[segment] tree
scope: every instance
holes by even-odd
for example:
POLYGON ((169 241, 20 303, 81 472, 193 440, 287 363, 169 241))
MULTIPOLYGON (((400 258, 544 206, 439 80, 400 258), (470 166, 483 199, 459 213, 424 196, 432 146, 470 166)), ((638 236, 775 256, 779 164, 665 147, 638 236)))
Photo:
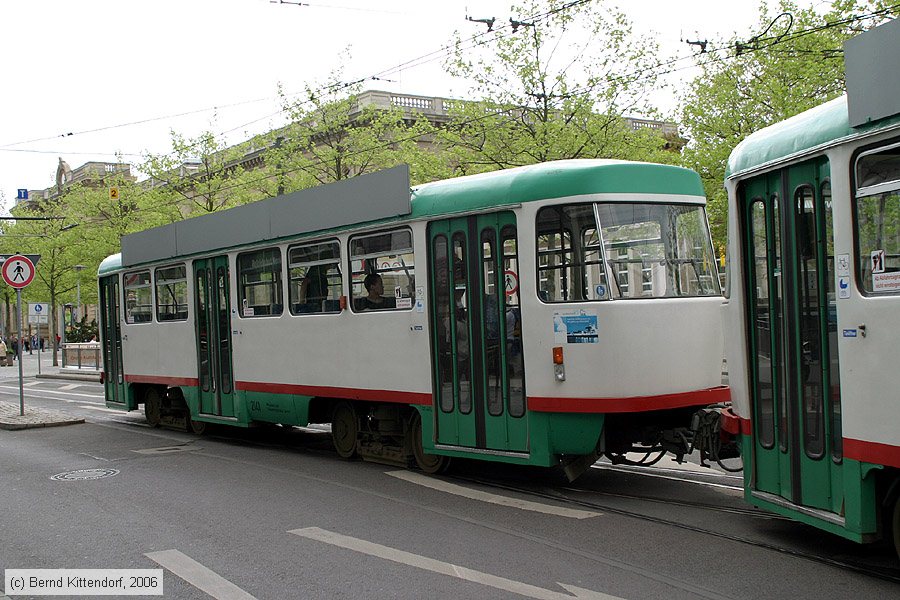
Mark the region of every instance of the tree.
POLYGON ((754 131, 785 119, 840 95, 845 90, 842 42, 898 13, 897 7, 885 12, 885 3, 868 0, 840 0, 833 2, 826 13, 821 14, 810 8, 802 9, 792 0, 782 0, 778 5, 778 14, 774 16, 764 1, 760 6, 758 34, 753 37, 716 42, 716 50, 698 55, 701 74, 693 80, 680 100, 679 119, 690 141, 682 153, 684 165, 697 170, 703 179, 708 199, 711 228, 717 247, 724 247, 727 200, 723 185, 728 156, 737 144, 754 131))
POLYGON ((280 143, 273 145, 269 160, 277 157, 277 177, 280 188, 290 191, 342 180, 407 163, 414 183, 428 181, 450 174, 440 166, 447 163, 439 158, 440 147, 427 150, 420 147, 418 141, 435 133, 435 127, 421 114, 393 105, 387 96, 384 103, 364 104, 360 95, 360 82, 346 83, 342 81, 342 69, 338 68, 330 76, 325 84, 317 86, 307 85, 301 98, 293 101, 282 93, 283 108, 292 123, 279 132, 280 143))
POLYGON ((263 177, 259 161, 247 160, 254 141, 231 146, 211 132, 205 132, 194 138, 186 138, 173 131, 171 135, 173 150, 169 155, 149 155, 139 169, 149 175, 150 182, 145 185, 142 196, 145 201, 140 209, 152 219, 145 228, 167 222, 172 222, 187 217, 206 214, 258 200, 266 197, 263 192, 249 184, 263 177))
MULTIPOLYGON (((58 365, 56 334, 60 329, 57 320, 60 302, 76 289, 79 275, 73 267, 79 264, 75 241, 79 234, 68 224, 63 219, 53 218, 62 212, 61 208, 64 203, 64 196, 50 201, 38 210, 16 209, 16 217, 37 217, 43 220, 22 220, 4 229, 4 244, 17 243, 17 246, 27 245, 27 252, 18 247, 13 251, 40 255, 33 282, 23 292, 23 304, 30 299, 48 300, 51 306, 50 317, 50 333, 54 351, 53 358, 53 366, 58 365)), ((86 302, 94 301, 97 297, 93 292, 93 286, 87 285, 82 288, 85 293, 82 299, 86 302)))
POLYGON ((633 111, 647 116, 653 113, 645 101, 644 93, 655 85, 656 45, 653 40, 634 37, 625 16, 596 2, 564 2, 560 0, 527 0, 512 9, 514 16, 509 26, 502 26, 471 41, 456 40, 455 53, 445 66, 451 74, 475 82, 471 95, 478 100, 453 103, 454 121, 441 135, 452 151, 458 171, 465 174, 559 159, 580 158, 615 158, 672 162, 677 157, 663 151, 667 140, 649 131, 634 131, 622 117, 633 111))

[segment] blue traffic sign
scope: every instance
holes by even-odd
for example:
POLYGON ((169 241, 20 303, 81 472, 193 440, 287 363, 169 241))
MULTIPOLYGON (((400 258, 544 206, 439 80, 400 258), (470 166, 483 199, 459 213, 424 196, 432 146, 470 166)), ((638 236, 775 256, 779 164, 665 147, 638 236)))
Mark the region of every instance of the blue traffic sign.
POLYGON ((28 200, 28 190, 26 189, 17 189, 17 200, 28 200))

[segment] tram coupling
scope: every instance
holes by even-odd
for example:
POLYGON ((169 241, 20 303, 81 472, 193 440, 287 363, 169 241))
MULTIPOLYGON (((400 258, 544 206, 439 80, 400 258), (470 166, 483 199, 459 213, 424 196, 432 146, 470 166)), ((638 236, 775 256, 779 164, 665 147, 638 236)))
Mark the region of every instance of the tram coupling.
POLYGON ((701 466, 709 466, 706 461, 711 461, 721 464, 722 460, 741 457, 736 435, 724 427, 723 412, 730 414, 730 406, 721 404, 706 407, 695 412, 691 422, 691 441, 690 452, 696 451, 700 452, 701 466))

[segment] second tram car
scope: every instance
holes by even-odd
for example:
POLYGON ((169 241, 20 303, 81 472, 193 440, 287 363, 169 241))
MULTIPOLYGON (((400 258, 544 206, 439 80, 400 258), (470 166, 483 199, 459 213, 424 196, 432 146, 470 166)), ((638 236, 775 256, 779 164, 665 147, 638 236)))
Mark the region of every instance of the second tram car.
MULTIPOLYGON (((900 104, 877 115, 867 111, 893 97, 876 81, 869 81, 864 90, 851 91, 851 101, 874 93, 876 102, 865 107, 859 119, 846 95, 751 135, 735 149, 729 160, 729 250, 727 317, 727 355, 729 379, 743 443, 745 494, 750 503, 860 542, 892 538, 900 553, 900 394, 894 380, 900 337, 900 104)), ((880 58, 898 52, 900 21, 894 21, 881 31, 896 45, 894 51, 868 49, 872 56, 859 59, 867 72, 880 58)), ((853 80, 848 66, 848 86, 853 80)))
POLYGON ((428 473, 442 470, 451 456, 546 466, 562 464, 573 477, 603 453, 618 460, 632 450, 689 452, 701 419, 692 418, 699 409, 728 399, 728 388, 721 385, 722 301, 700 179, 696 173, 679 167, 605 160, 579 160, 548 163, 427 184, 410 190, 405 166, 283 196, 123 237, 123 251, 100 265, 101 326, 107 406, 128 410, 143 406, 150 424, 183 422, 199 433, 209 424, 233 425, 330 423, 338 454, 418 465, 428 473))

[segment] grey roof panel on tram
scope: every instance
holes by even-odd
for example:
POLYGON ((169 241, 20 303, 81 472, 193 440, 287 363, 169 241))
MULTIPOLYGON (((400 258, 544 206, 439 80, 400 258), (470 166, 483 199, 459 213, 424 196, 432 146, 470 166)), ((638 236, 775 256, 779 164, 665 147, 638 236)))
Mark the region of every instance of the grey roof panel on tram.
POLYGON ((848 98, 849 122, 852 127, 857 127, 889 117, 900 114, 900 78, 896 78, 896 58, 900 53, 900 19, 894 19, 844 42, 845 73, 848 98))
POLYGON ((293 235, 410 214, 411 208, 408 165, 402 165, 390 169, 280 196, 124 236, 121 241, 123 266, 130 266, 182 256, 207 252, 293 235))

